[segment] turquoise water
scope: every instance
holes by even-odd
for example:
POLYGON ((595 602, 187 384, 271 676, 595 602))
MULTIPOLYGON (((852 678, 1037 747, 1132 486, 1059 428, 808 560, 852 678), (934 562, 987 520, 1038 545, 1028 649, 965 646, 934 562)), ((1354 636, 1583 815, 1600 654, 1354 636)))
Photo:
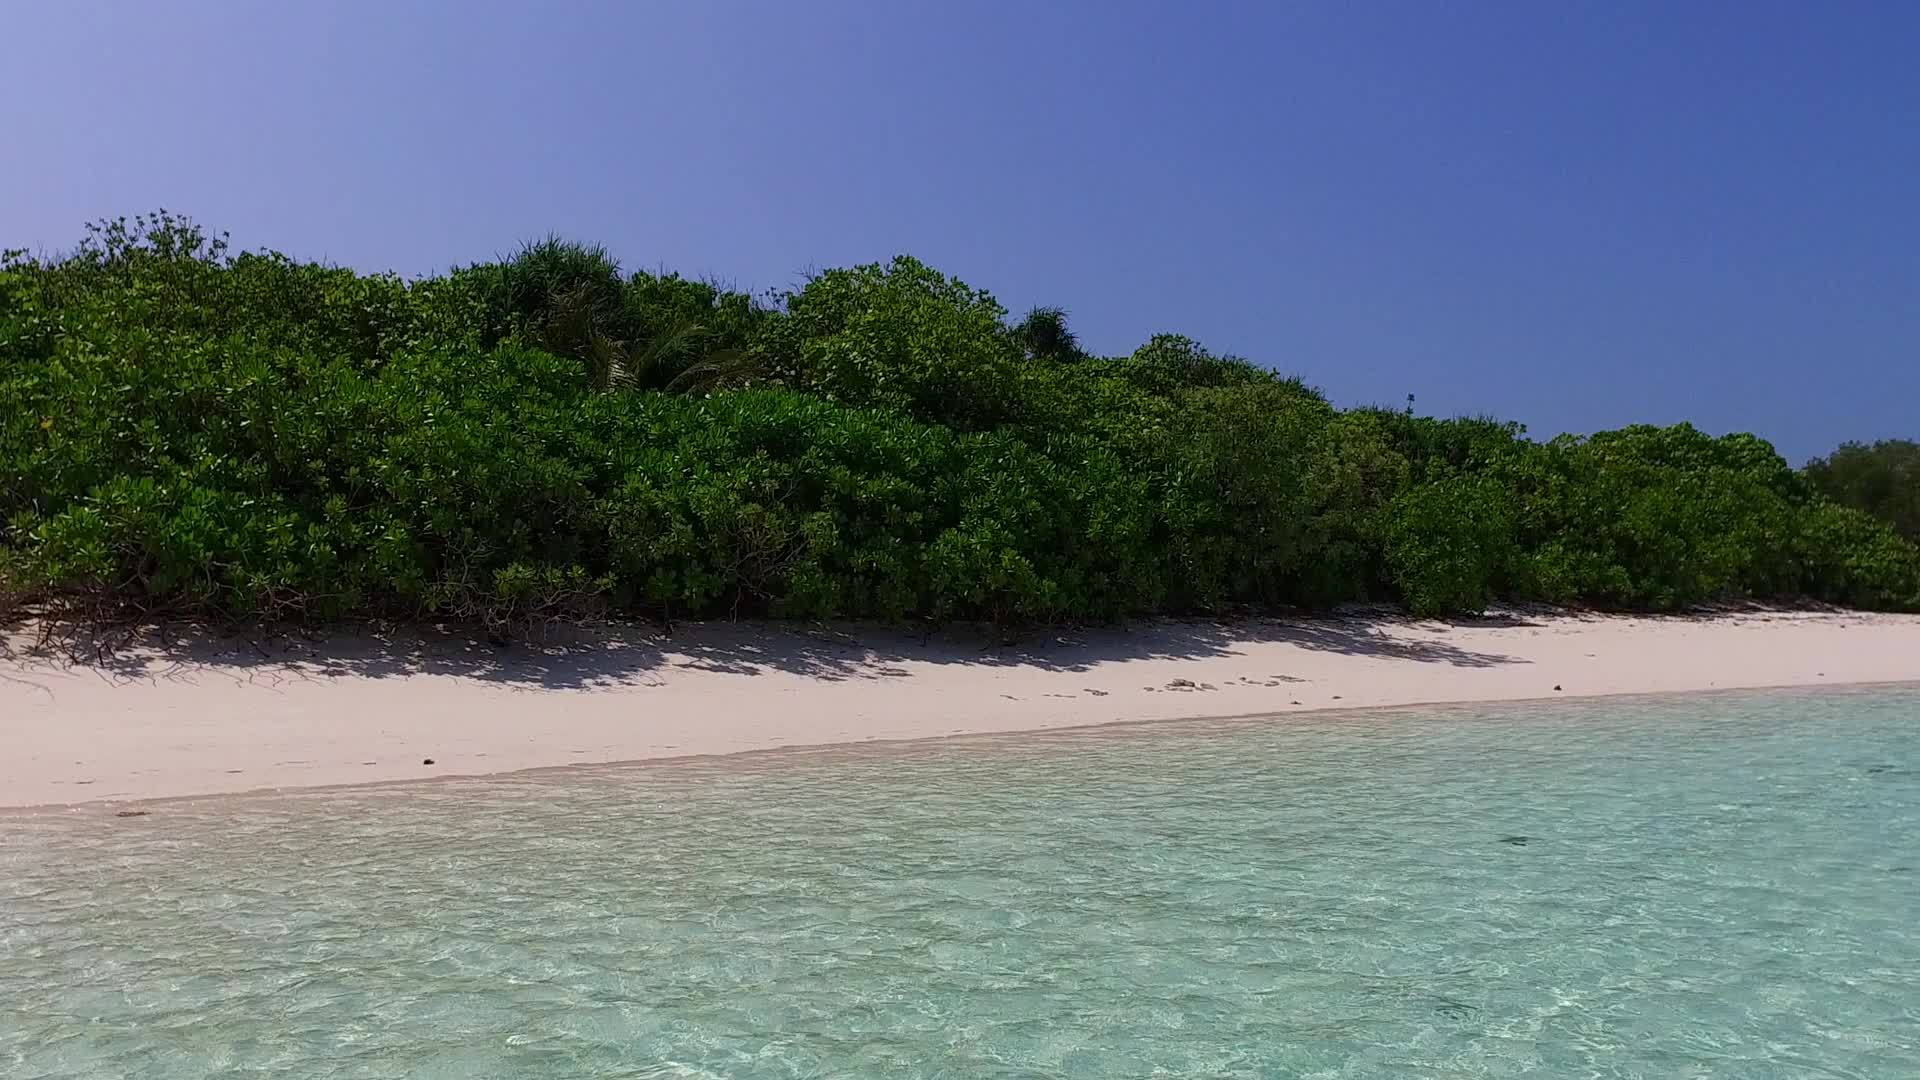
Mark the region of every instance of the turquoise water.
POLYGON ((1621 700, 1154 726, 1078 734, 587 770, 416 786, 152 805, 144 818, 93 810, 0 817, 0 1075, 7 1077, 1189 1077, 1909 1077, 1920 1075, 1920 689, 1621 700))

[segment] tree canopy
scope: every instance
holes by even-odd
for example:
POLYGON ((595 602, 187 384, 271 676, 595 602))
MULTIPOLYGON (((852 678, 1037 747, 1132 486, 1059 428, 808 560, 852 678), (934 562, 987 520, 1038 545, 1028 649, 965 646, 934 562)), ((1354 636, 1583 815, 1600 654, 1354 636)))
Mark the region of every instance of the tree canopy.
POLYGON ((413 281, 227 248, 226 238, 166 213, 97 225, 69 256, 10 256, 0 270, 0 594, 80 610, 262 618, 475 618, 502 625, 595 612, 1052 621, 1392 600, 1426 615, 1477 611, 1500 599, 1657 611, 1731 599, 1815 599, 1873 608, 1920 609, 1920 496, 1915 443, 1852 444, 1798 472, 1758 437, 1645 426, 1534 442, 1513 422, 1336 407, 1301 381, 1167 333, 1117 358, 1088 355, 1057 308, 1012 319, 992 295, 910 259, 822 272, 787 292, 758 296, 675 275, 625 272, 604 249, 548 238, 503 259, 413 281))
POLYGON ((1828 456, 1811 462, 1805 471, 1815 491, 1841 505, 1864 511, 1890 524, 1906 539, 1920 543, 1920 444, 1910 440, 1883 440, 1868 444, 1853 442, 1844 444, 1828 456))

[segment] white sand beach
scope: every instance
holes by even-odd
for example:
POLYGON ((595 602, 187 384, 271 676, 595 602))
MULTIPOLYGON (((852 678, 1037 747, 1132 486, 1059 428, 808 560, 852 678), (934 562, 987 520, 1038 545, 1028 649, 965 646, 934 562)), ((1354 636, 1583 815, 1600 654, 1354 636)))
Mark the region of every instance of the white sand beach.
POLYGON ((462 636, 230 639, 135 647, 86 666, 35 653, 19 634, 0 658, 0 807, 46 806, 483 774, 545 767, 1192 717, 1260 715, 1431 703, 1920 680, 1920 616, 1766 612, 1677 619, 1524 614, 1459 624, 1374 617, 1220 623, 1160 620, 1129 629, 1037 634, 1012 645, 881 632, 752 624, 681 625, 668 637, 636 628, 595 633, 566 647, 494 646, 462 636))

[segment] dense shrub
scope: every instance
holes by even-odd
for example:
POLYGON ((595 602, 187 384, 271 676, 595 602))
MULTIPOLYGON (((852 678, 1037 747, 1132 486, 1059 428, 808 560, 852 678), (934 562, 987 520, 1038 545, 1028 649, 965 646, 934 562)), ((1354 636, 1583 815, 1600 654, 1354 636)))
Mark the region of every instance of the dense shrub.
POLYGON ((1005 310, 990 296, 904 256, 889 264, 825 271, 786 298, 784 316, 767 328, 765 349, 777 359, 775 368, 789 385, 832 401, 885 409, 964 431, 990 429, 1017 416, 1028 362, 1016 340, 1004 329, 1005 310))
POLYGON ((1492 477, 1460 474, 1404 489, 1386 512, 1383 542, 1393 581, 1405 603, 1417 615, 1483 610, 1507 580, 1514 544, 1507 494, 1492 477))
POLYGON ((1905 440, 1883 440, 1871 444, 1845 443, 1827 457, 1808 463, 1805 474, 1812 488, 1838 504, 1866 512, 1891 524, 1897 532, 1910 541, 1920 542, 1920 442, 1905 440))
POLYGON ((1300 382, 1166 334, 1124 358, 1087 357, 1058 310, 1041 308, 1014 324, 992 297, 910 260, 822 273, 796 291, 763 300, 671 274, 626 273, 601 249, 548 239, 503 260, 413 282, 225 248, 225 239, 166 214, 99 226, 64 259, 10 258, 0 273, 0 604, 27 598, 208 616, 474 618, 504 624, 601 612, 1044 621, 1393 599, 1424 615, 1476 610, 1504 598, 1663 611, 1726 598, 1810 598, 1876 608, 1920 608, 1920 550, 1867 510, 1901 522, 1912 473, 1899 447, 1847 448, 1802 475, 1755 437, 1646 426, 1536 444, 1516 425, 1489 419, 1438 420, 1384 409, 1337 410, 1300 382))

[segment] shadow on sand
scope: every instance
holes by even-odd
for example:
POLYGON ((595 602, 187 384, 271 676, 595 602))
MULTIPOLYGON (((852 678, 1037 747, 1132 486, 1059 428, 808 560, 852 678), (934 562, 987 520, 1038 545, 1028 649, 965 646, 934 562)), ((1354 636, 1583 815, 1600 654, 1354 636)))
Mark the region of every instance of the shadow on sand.
POLYGON ((1521 658, 1464 648, 1445 640, 1453 626, 1538 625, 1515 615, 1449 623, 1372 614, 1292 620, 1254 619, 1223 622, 1150 620, 1124 628, 1038 631, 1010 640, 984 630, 952 629, 924 636, 881 627, 762 623, 680 624, 671 633, 639 624, 556 631, 543 642, 499 644, 463 630, 377 630, 247 635, 177 627, 149 627, 103 648, 96 643, 45 644, 17 635, 0 647, 0 657, 19 669, 80 662, 108 679, 134 681, 185 679, 210 670, 251 678, 458 676, 522 688, 577 689, 658 683, 673 670, 703 670, 747 677, 779 672, 830 681, 912 677, 907 664, 957 664, 1082 672, 1116 661, 1205 659, 1236 656, 1249 644, 1284 643, 1306 650, 1480 669, 1525 662, 1521 658))

